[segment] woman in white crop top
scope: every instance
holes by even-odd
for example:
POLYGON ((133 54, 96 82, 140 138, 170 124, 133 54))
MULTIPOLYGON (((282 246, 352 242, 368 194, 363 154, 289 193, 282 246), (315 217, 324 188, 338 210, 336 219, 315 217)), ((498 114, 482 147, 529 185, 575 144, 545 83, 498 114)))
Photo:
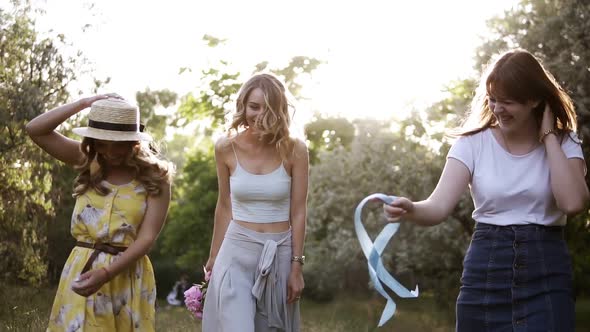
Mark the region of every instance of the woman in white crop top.
POLYGON ((401 218, 426 226, 436 225, 448 217, 464 192, 469 186, 475 207, 473 214, 476 225, 465 259, 460 291, 457 301, 457 331, 574 331, 574 310, 571 261, 563 235, 563 229, 567 216, 581 212, 587 205, 589 194, 584 177, 586 169, 579 140, 576 135, 576 117, 572 101, 553 77, 532 54, 524 50, 515 50, 502 54, 484 73, 472 104, 471 113, 460 137, 451 148, 443 172, 435 189, 428 199, 416 203, 404 197, 383 208, 390 221, 401 218))
POLYGON ((308 180, 308 151, 304 142, 291 137, 289 130, 290 124, 289 105, 285 87, 276 77, 268 74, 258 74, 249 79, 240 89, 231 126, 236 135, 221 138, 215 146, 219 191, 214 223, 210 257, 205 268, 212 271, 203 312, 203 331, 300 331, 299 299, 304 286, 302 270, 304 262, 303 249, 305 233, 308 180))

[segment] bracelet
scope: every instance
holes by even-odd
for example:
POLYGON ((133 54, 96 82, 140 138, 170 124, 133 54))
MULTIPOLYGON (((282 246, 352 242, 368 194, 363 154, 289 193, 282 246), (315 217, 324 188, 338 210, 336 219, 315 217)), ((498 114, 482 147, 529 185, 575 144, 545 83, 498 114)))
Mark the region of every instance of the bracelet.
POLYGON ((546 131, 540 136, 539 141, 541 143, 543 143, 544 140, 547 135, 551 134, 555 135, 557 134, 555 130, 553 129, 551 129, 546 131))
POLYGON ((303 256, 292 256, 291 261, 293 262, 297 262, 301 264, 302 265, 304 265, 305 261, 305 256, 301 255, 303 256))
POLYGON ((105 267, 100 268, 105 272, 107 276, 107 281, 110 281, 111 280, 111 276, 107 268, 105 267))

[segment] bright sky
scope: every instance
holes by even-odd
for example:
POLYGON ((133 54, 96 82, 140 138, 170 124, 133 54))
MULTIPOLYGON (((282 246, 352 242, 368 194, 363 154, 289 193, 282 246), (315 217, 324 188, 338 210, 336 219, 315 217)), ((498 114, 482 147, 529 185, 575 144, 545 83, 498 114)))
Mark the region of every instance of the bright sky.
POLYGON ((45 8, 47 13, 38 20, 40 30, 52 29, 65 35, 75 48, 83 51, 95 68, 97 77, 111 76, 112 80, 105 92, 115 91, 132 100, 137 90, 168 88, 181 94, 196 90, 198 73, 219 59, 225 59, 248 76, 256 63, 267 60, 276 67, 285 65, 291 57, 299 55, 319 58, 325 62, 305 84, 304 95, 310 99, 306 107, 331 115, 339 114, 351 117, 389 117, 403 114, 414 106, 420 108, 440 98, 443 85, 454 79, 465 77, 472 72, 474 49, 480 44, 479 36, 487 33, 485 20, 515 6, 516 0, 433 0, 391 1, 359 0, 352 1, 308 0, 287 1, 271 0, 149 1, 125 0, 97 0, 92 8, 89 0, 36 0, 36 4, 45 8), (211 50, 200 40, 204 34, 229 39, 223 48, 211 50), (197 74, 178 76, 180 67, 191 67, 197 74), (87 23, 93 25, 83 33, 81 27, 87 23))

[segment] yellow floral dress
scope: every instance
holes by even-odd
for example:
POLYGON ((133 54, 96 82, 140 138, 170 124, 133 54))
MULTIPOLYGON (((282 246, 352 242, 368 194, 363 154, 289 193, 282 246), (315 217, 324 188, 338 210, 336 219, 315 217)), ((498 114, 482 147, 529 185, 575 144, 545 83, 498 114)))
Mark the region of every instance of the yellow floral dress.
MULTIPOLYGON (((155 310, 156 290, 153 269, 148 257, 144 256, 128 269, 113 277, 111 281, 103 285, 98 292, 88 297, 80 296, 71 290, 71 284, 79 275, 94 249, 74 247, 64 267, 49 321, 47 331, 155 331, 155 310)), ((139 182, 135 180, 125 185, 114 185, 107 182, 102 182, 112 191, 104 197, 91 189, 77 198, 71 222, 71 234, 79 241, 91 243, 99 242, 128 247, 135 239, 147 207, 147 192, 139 182)), ((98 269, 111 263, 119 257, 101 252, 93 263, 92 269, 98 269)))

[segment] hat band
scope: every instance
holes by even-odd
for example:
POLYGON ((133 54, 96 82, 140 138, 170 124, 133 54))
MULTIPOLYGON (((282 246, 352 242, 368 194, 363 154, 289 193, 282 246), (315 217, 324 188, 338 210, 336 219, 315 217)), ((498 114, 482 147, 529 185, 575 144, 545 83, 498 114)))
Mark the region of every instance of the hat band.
MULTIPOLYGON (((136 132, 138 131, 138 124, 128 124, 112 123, 90 120, 89 119, 88 126, 93 128, 107 130, 115 131, 136 132)), ((143 132, 144 125, 139 124, 139 131, 143 132)))

